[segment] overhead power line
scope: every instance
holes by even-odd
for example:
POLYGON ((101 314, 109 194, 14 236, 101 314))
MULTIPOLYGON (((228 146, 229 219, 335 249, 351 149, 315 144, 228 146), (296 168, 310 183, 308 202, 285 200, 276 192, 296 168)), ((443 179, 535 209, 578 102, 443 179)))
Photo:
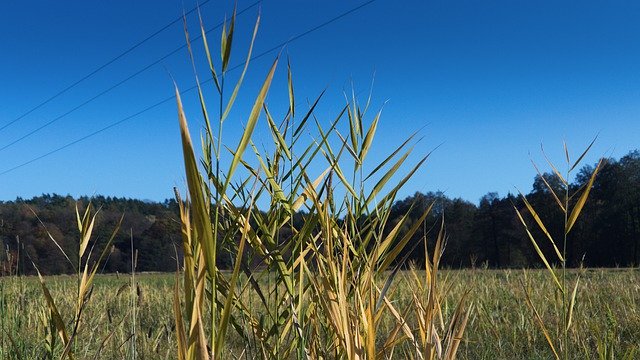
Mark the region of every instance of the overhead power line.
MULTIPOLYGON (((64 118, 87 105, 106 94, 110 92, 158 64, 165 60, 174 54, 187 47, 188 45, 184 44, 144 67, 139 70, 107 88, 64 113, 54 118, 20 137, 1 147, 0 148, 0 152, 16 144, 48 127, 58 121, 64 118)), ((256 1, 236 14, 239 15, 258 5, 262 1, 256 1)), ((223 26, 225 22, 222 22, 217 25, 207 30, 206 33, 211 32, 223 26)), ((194 37, 194 41, 199 39, 203 36, 199 35, 194 37)))
MULTIPOLYGON (((6 170, 0 173, 1 176, 33 163, 79 143, 141 115, 175 99, 175 95, 173 95, 142 109, 137 112, 110 124, 104 127, 70 142, 57 148, 6 170)), ((369 0, 316 26, 298 34, 250 58, 250 61, 253 61, 282 48, 282 47, 303 37, 321 29, 355 12, 376 1, 377 0, 369 0)), ((187 93, 196 89, 197 85, 193 86, 179 93, 183 94, 187 93)), ((230 68, 229 71, 233 71, 245 65, 243 62, 230 68)), ((213 81, 211 77, 201 83, 203 84, 213 81)))
MULTIPOLYGON (((65 93, 104 69, 115 62, 128 54, 146 42, 150 40, 175 24, 181 21, 183 17, 180 16, 133 45, 118 55, 98 67, 66 87, 25 112, 4 125, 0 127, 0 131, 1 131, 24 118, 65 93)), ((198 8, 203 6, 212 0, 204 0, 202 3, 186 12, 183 16, 186 16, 197 10, 198 8)))

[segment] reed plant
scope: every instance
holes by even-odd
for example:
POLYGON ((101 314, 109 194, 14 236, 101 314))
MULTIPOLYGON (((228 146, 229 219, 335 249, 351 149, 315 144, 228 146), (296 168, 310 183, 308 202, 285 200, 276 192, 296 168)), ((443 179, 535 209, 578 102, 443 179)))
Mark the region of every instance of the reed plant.
MULTIPOLYGON (((567 360, 578 357, 585 353, 579 348, 571 345, 577 343, 569 338, 577 335, 573 320, 577 302, 579 285, 582 273, 579 271, 573 274, 568 273, 569 264, 567 262, 567 246, 569 237, 587 201, 597 175, 606 160, 600 159, 590 176, 587 182, 580 187, 573 186, 570 182, 572 174, 592 147, 596 139, 594 139, 575 161, 571 160, 566 143, 564 145, 566 171, 562 174, 542 149, 543 154, 560 188, 551 185, 551 179, 547 179, 540 171, 534 162, 533 165, 551 197, 551 201, 556 205, 563 219, 563 227, 561 233, 557 234, 552 233, 542 218, 522 193, 520 197, 525 205, 523 209, 514 208, 537 254, 548 271, 548 279, 553 282, 555 290, 554 295, 548 295, 548 303, 543 305, 553 305, 554 315, 545 319, 538 309, 542 304, 535 304, 531 299, 531 284, 525 280, 522 285, 526 302, 532 312, 532 316, 543 334, 554 358, 567 360), (531 218, 552 250, 550 254, 545 252, 541 240, 535 238, 525 218, 525 212, 531 218)), ((624 358, 632 358, 634 352, 630 351, 626 353, 624 358)), ((605 354, 614 354, 605 350, 605 354)))
MULTIPOLYGON (((61 252, 72 267, 76 275, 75 304, 66 303, 62 308, 52 294, 36 264, 31 262, 37 274, 46 303, 40 310, 39 318, 44 327, 44 339, 46 352, 43 356, 48 359, 61 358, 74 359, 77 346, 77 339, 83 332, 82 328, 83 316, 94 290, 94 279, 98 270, 109 251, 114 238, 118 232, 122 218, 102 248, 97 259, 91 257, 96 244, 92 236, 97 214, 93 209, 92 204, 88 203, 82 215, 76 205, 76 214, 79 238, 75 263, 49 231, 45 229, 47 235, 51 241, 61 252), (65 319, 64 313, 60 309, 66 310, 70 304, 73 311, 71 319, 65 319), (58 347, 58 337, 60 342, 58 347)), ((44 224, 32 210, 33 214, 44 228, 44 224)))
MULTIPOLYGON (((175 88, 188 190, 185 200, 176 189, 182 224, 182 248, 184 255, 181 272, 176 273, 174 307, 179 359, 262 358, 335 358, 358 359, 389 358, 396 356, 421 359, 454 359, 471 309, 462 299, 448 320, 440 308, 440 290, 436 281, 437 269, 445 238, 443 225, 430 261, 425 262, 422 276, 414 272, 416 286, 412 286, 413 299, 400 309, 393 299, 396 274, 407 264, 401 256, 410 240, 423 225, 430 210, 425 211, 417 222, 410 222, 408 213, 395 224, 389 224, 391 207, 399 191, 424 163, 429 155, 421 158, 400 176, 415 143, 415 134, 410 136, 383 160, 369 167, 365 161, 372 147, 381 113, 377 112, 369 121, 369 102, 362 107, 354 95, 327 125, 323 125, 314 112, 322 94, 303 112, 297 109, 291 65, 287 62, 288 103, 283 119, 276 120, 265 101, 280 59, 275 59, 247 116, 242 136, 235 147, 223 146, 223 130, 247 70, 259 22, 258 17, 243 69, 229 96, 226 91, 228 65, 234 36, 235 13, 222 29, 219 61, 214 61, 202 23, 200 27, 207 60, 218 100, 217 122, 213 124, 197 73, 196 80, 204 126, 202 137, 202 158, 197 161, 179 90, 175 88), (267 123, 274 145, 262 151, 253 139, 254 130, 261 119, 267 123), (224 252, 234 254, 231 272, 221 271, 218 261, 224 252), (238 347, 228 343, 230 330, 241 340, 238 347), (384 321, 392 323, 391 332, 381 332, 384 321), (305 143, 304 136, 312 128, 316 136, 305 143), (342 134, 338 129, 343 122, 348 124, 348 134, 342 134), (223 164, 223 151, 228 151, 231 161, 223 164)), ((188 33, 185 28, 192 62, 196 68, 188 33)))

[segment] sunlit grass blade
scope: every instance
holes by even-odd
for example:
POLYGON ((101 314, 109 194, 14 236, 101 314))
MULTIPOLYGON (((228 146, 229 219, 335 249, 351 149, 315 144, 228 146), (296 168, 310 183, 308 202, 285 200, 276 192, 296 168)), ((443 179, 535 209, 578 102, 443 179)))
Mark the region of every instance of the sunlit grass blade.
POLYGON ((201 238, 198 240, 203 247, 207 264, 207 271, 211 277, 215 277, 216 256, 215 243, 213 238, 208 198, 206 199, 203 187, 204 185, 200 175, 192 144, 190 135, 179 92, 176 86, 175 89, 183 152, 184 163, 187 181, 192 207, 192 214, 196 232, 201 238))
POLYGON ((538 175, 552 195, 554 199, 560 208, 563 212, 566 211, 565 206, 560 199, 556 193, 556 192, 549 183, 545 177, 540 171, 537 166, 532 160, 531 162, 538 175))
POLYGON ((548 157, 545 152, 542 143, 541 146, 541 150, 544 157, 546 161, 553 171, 557 178, 565 185, 569 184, 568 183, 568 182, 557 169, 555 166, 548 157))
POLYGON ((278 61, 276 58, 269 72, 255 101, 241 139, 238 145, 235 149, 235 153, 228 171, 223 190, 226 189, 247 146, 248 146, 257 122, 271 83, 278 61))
POLYGON ((423 213, 412 225, 406 232, 403 236, 389 251, 384 257, 382 262, 379 267, 379 271, 383 272, 387 270, 388 268, 395 260, 399 255, 409 241, 420 227, 422 226, 423 222, 429 214, 434 204, 432 203, 423 213))
POLYGON ((371 147, 376 131, 378 123, 381 113, 381 111, 376 114, 376 115, 366 134, 358 157, 361 163, 363 162, 371 147))
POLYGON ((201 33, 201 37, 202 39, 206 57, 208 61, 209 68, 212 75, 212 78, 217 89, 218 93, 221 93, 221 87, 219 82, 218 75, 215 69, 215 66, 213 62, 209 48, 208 41, 206 35, 206 31, 202 19, 201 13, 198 7, 198 14, 201 33))
POLYGON ((412 134, 399 146, 389 155, 372 170, 363 180, 364 181, 368 180, 370 178, 375 174, 391 160, 417 135, 417 133, 415 132, 412 134))
POLYGON ((340 139, 343 145, 343 146, 349 153, 352 157, 356 163, 356 167, 360 167, 362 163, 360 158, 347 142, 347 141, 344 137, 340 132, 336 130, 336 134, 340 139))
MULTIPOLYGON (((88 246, 90 238, 91 238, 96 217, 99 212, 95 212, 89 221, 85 224, 83 224, 82 235, 79 251, 79 258, 82 258, 88 246)), ((91 208, 88 206, 86 211, 89 212, 91 208)), ((86 218, 89 219, 89 217, 86 218)))
POLYGON ((596 177, 604 161, 601 159, 598 163, 591 176, 582 194, 573 208, 567 222, 565 233, 569 233, 574 225, 578 217, 584 206, 592 188, 596 177))
POLYGON ((414 147, 410 147, 394 164, 378 181, 371 191, 364 204, 369 204, 375 198, 377 194, 381 192, 383 188, 393 176, 400 168, 412 151, 414 147))
POLYGON ((77 272, 76 266, 67 255, 63 248, 60 245, 55 239, 50 232, 46 229, 45 225, 34 210, 30 207, 29 208, 29 209, 33 214, 36 218, 40 224, 45 230, 49 238, 60 251, 68 262, 73 268, 75 273, 76 272, 77 272))
POLYGON ((542 231, 544 233, 551 243, 557 256, 560 261, 564 261, 564 257, 556 245, 556 244, 543 222, 537 213, 527 199, 520 191, 520 196, 524 203, 526 207, 542 231))
POLYGON ((539 257, 543 262, 545 266, 548 270, 552 276, 552 278, 560 291, 564 293, 564 289, 559 280, 554 270, 549 263, 546 257, 538 245, 535 239, 531 233, 526 223, 519 210, 514 206, 517 215, 520 221, 523 225, 531 242, 533 245, 539 257))
POLYGON ((253 34, 249 46, 249 48, 243 69, 237 82, 228 101, 220 121, 224 122, 224 121, 228 116, 232 108, 240 89, 247 71, 252 54, 253 48, 257 34, 260 22, 260 17, 258 14, 254 28, 253 34))
POLYGON ((521 282, 521 285, 524 291, 527 304, 534 313, 534 317, 538 325, 542 331, 547 343, 552 351, 556 360, 561 358, 556 350, 548 330, 533 303, 530 296, 529 291, 525 284, 521 282))
POLYGON ((223 73, 226 72, 229 62, 231 51, 234 32, 237 9, 234 5, 234 11, 227 31, 226 19, 223 26, 223 30, 221 36, 221 51, 222 69, 223 73))
POLYGON ((572 323, 574 311, 574 309, 576 302, 577 289, 578 289, 580 277, 579 279, 579 276, 576 280, 571 296, 570 301, 569 307, 566 317, 567 315, 566 324, 566 330, 568 331, 570 328, 572 323))
MULTIPOLYGON (((46 285, 45 281, 37 267, 33 264, 35 270, 36 270, 45 298, 46 302, 51 314, 52 319, 58 335, 60 338, 64 347, 67 348, 69 344, 69 339, 65 323, 60 314, 53 298, 47 286, 46 285)), ((71 360, 75 359, 70 352, 67 352, 66 356, 71 360)))

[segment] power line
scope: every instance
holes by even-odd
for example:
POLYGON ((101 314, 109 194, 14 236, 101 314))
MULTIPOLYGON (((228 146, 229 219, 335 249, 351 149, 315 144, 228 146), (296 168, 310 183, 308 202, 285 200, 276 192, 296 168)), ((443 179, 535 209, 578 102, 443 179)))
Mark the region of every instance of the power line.
MULTIPOLYGON (((87 139, 97 135, 116 126, 156 108, 170 101, 175 99, 175 94, 128 116, 110 124, 102 128, 77 139, 53 150, 8 169, 0 173, 1 176, 11 172, 63 150, 87 139)), ((377 0, 370 0, 345 12, 318 25, 292 37, 288 40, 281 43, 250 58, 251 62, 279 49, 286 45, 329 25, 338 20, 353 13, 370 4, 377 0)), ((196 89, 197 85, 193 86, 179 93, 183 94, 187 93, 196 89)), ((229 71, 235 70, 243 66, 243 62, 230 68, 229 71)), ((204 84, 213 80, 212 76, 201 83, 204 84)))
MULTIPOLYGON (((0 152, 31 136, 37 133, 78 110, 106 94, 110 92, 156 65, 160 63, 181 50, 188 46, 184 44, 144 67, 120 81, 81 103, 70 110, 54 118, 22 136, 7 144, 1 147, 0 148, 0 152)), ((259 0, 240 11, 237 15, 239 15, 258 5, 261 1, 259 0)), ((224 22, 222 22, 206 31, 207 34, 223 26, 224 22)), ((199 35, 193 38, 194 41, 199 39, 203 36, 199 35)))
MULTIPOLYGON (((180 16, 130 47, 123 52, 108 61, 66 87, 43 101, 16 118, 10 121, 1 127, 0 130, 1 131, 22 119, 70 90, 94 75, 128 54, 143 44, 156 36, 175 24, 181 21, 183 17, 180 16)), ((197 10, 200 7, 212 0, 205 0, 200 4, 184 14, 186 16, 197 10)))

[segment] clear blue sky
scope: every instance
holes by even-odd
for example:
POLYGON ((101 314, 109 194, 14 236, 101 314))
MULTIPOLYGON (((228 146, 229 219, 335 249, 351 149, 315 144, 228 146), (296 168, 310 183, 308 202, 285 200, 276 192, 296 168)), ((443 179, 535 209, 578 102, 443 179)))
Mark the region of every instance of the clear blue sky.
MULTIPOLYGON (((529 192, 535 173, 529 161, 530 157, 543 166, 539 148, 542 142, 552 158, 561 161, 563 139, 576 156, 598 132, 598 140, 586 162, 591 164, 601 155, 619 157, 640 146, 640 3, 625 1, 601 2, 429 1, 402 1, 379 0, 289 45, 282 51, 291 57, 298 102, 313 98, 326 87, 328 92, 318 115, 328 121, 344 103, 343 92, 354 87, 364 100, 374 77, 372 110, 385 106, 371 162, 420 127, 425 138, 416 148, 416 158, 442 144, 402 195, 417 191, 444 190, 449 197, 461 197, 474 202, 491 190, 503 195, 517 187, 529 192)), ((0 128, 179 16, 183 8, 191 9, 196 1, 38 1, 5 1, 0 12, 0 128)), ((172 186, 185 187, 174 101, 169 102, 60 151, 0 176, 0 201, 49 193, 80 195, 99 194, 157 200, 172 197, 172 186)), ((186 50, 179 51, 126 83, 17 143, 7 146, 185 43, 181 24, 176 24, 56 99, 0 131, 0 169, 1 173, 122 119, 172 95, 171 74, 183 90, 195 84, 186 50)), ((262 21, 254 52, 259 53, 362 3, 355 1, 264 1, 261 6, 262 21)), ((233 145, 250 103, 277 51, 253 62, 235 112, 224 130, 233 145)), ((237 51, 232 57, 232 66, 242 60, 257 11, 257 6, 238 18, 237 51)), ((281 66, 267 103, 279 113, 287 108, 285 66, 281 66)), ((207 27, 214 26, 232 11, 231 3, 213 0, 201 7, 207 27)), ((194 92, 183 95, 193 133, 198 134, 201 122, 194 92)), ((200 43, 195 48, 201 78, 208 77, 200 43)), ((269 142, 269 134, 258 132, 257 141, 269 142)), ((195 17, 188 18, 192 34, 197 32, 195 17)), ((219 39, 219 31, 209 36, 212 44, 219 39)), ((238 2, 240 10, 253 2, 245 0, 238 2)))

